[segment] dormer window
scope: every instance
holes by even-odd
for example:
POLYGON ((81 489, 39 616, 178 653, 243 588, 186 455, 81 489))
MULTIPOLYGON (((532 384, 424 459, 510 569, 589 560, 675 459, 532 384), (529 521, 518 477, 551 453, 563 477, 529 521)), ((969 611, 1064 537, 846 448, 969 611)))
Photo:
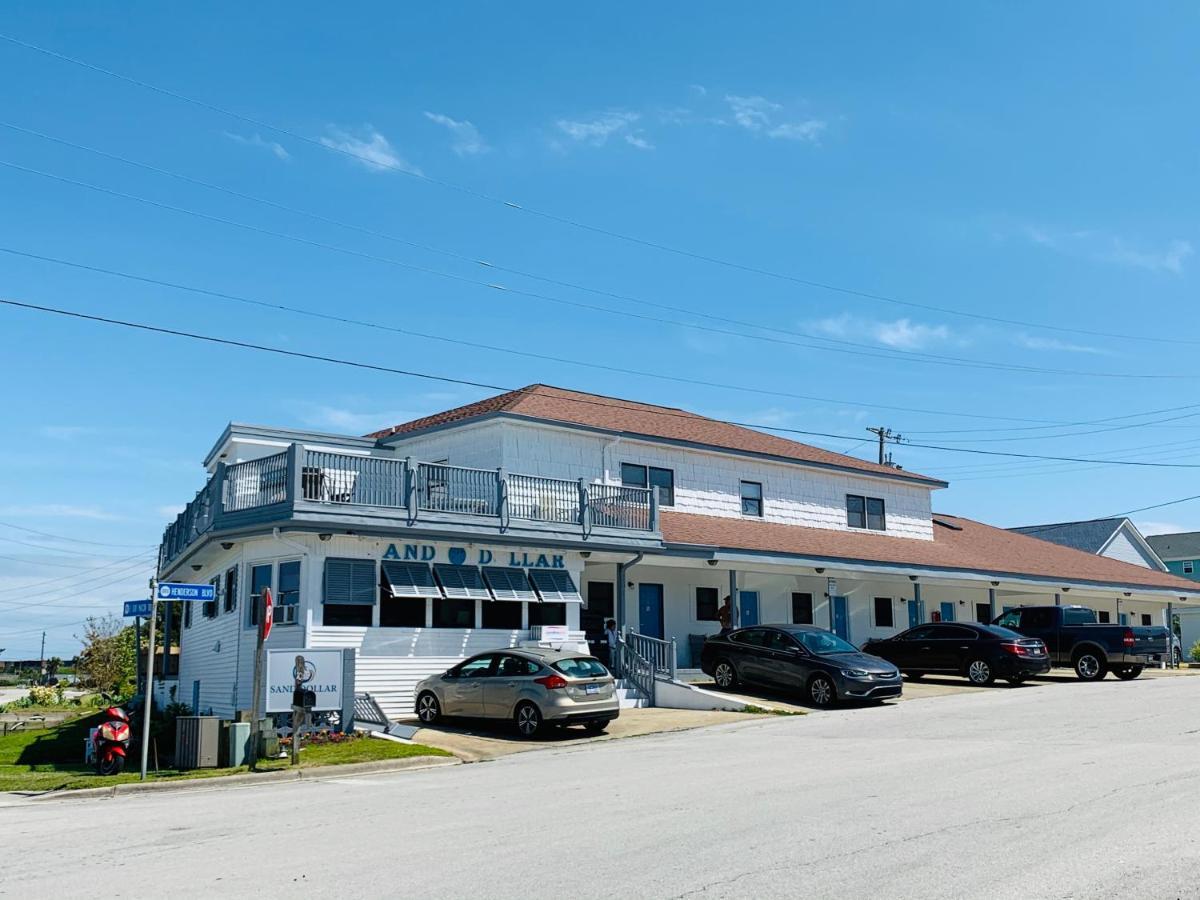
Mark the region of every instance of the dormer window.
POLYGON ((886 521, 884 500, 880 498, 865 497, 861 495, 847 495, 846 501, 847 515, 847 524, 851 528, 882 531, 886 530, 886 521))

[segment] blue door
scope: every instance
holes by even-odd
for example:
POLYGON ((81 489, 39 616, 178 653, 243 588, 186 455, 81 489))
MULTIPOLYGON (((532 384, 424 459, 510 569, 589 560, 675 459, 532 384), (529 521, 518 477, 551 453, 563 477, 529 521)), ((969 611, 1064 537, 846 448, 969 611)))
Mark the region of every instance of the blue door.
POLYGON ((739 591, 739 618, 738 627, 745 627, 759 624, 759 593, 755 591, 739 591))
POLYGON ((663 586, 659 584, 644 584, 639 584, 639 630, 641 634, 661 639, 664 637, 663 605, 663 586))
POLYGON ((946 622, 951 622, 955 621, 955 604, 952 602, 944 602, 940 604, 941 621, 946 622))
POLYGON ((847 598, 842 596, 835 596, 831 598, 833 621, 833 631, 840 637, 847 640, 849 639, 848 627, 847 598))
POLYGON ((908 623, 910 628, 915 627, 920 624, 920 614, 918 602, 914 599, 907 602, 908 614, 908 623))
POLYGON ((1124 613, 1119 613, 1119 624, 1123 626, 1128 625, 1128 614, 1124 613))

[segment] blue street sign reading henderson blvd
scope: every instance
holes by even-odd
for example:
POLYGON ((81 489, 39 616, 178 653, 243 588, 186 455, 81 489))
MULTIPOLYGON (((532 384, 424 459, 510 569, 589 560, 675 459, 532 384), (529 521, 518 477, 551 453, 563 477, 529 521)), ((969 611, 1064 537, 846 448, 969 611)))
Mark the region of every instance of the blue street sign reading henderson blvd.
POLYGON ((147 617, 151 614, 152 608, 152 600, 146 600, 124 601, 124 617, 147 617))
POLYGON ((157 599, 161 601, 166 600, 176 600, 194 602, 210 602, 215 600, 216 591, 215 586, 203 584, 167 583, 160 583, 157 587, 157 599))

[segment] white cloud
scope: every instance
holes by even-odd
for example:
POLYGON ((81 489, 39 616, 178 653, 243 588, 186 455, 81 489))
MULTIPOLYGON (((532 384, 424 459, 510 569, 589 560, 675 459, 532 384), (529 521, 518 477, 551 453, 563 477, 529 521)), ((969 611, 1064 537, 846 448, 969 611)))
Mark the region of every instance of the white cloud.
POLYGON ((323 405, 308 409, 304 417, 305 424, 311 427, 331 429, 340 432, 359 434, 374 432, 419 417, 409 411, 359 411, 351 408, 323 405))
POLYGON ((1019 345, 1028 349, 1047 351, 1095 354, 1107 354, 1109 351, 1093 346, 1078 344, 1047 337, 1037 337, 1022 333, 1016 336, 1016 341, 1019 345))
POLYGON ((772 138, 796 141, 817 142, 827 127, 826 121, 812 118, 800 121, 778 121, 778 115, 784 106, 759 95, 748 96, 726 95, 725 99, 730 108, 735 123, 742 128, 772 138))
POLYGON ((1134 523, 1140 532, 1145 536, 1161 534, 1171 534, 1195 530, 1176 523, 1156 521, 1140 520, 1134 520, 1134 523))
POLYGON ((1148 249, 1143 246, 1136 246, 1125 238, 1093 230, 1057 230, 1041 226, 1028 226, 1025 230, 1026 236, 1035 243, 1069 256, 1083 257, 1158 273, 1166 272, 1177 275, 1182 274, 1185 261, 1194 254, 1194 248, 1190 240, 1172 239, 1162 249, 1148 249))
POLYGON ((451 148, 458 156, 478 155, 486 153, 491 149, 482 137, 474 124, 466 120, 456 120, 447 115, 426 111, 424 114, 427 119, 448 129, 453 137, 451 148))
POLYGON ((66 504, 45 503, 47 504, 11 505, 0 507, 0 514, 7 516, 20 516, 58 518, 73 518, 110 521, 122 518, 98 507, 66 504))
POLYGON ((156 509, 156 513, 162 518, 170 520, 174 518, 184 511, 185 506, 181 504, 176 505, 167 505, 161 506, 156 509))
POLYGON ((56 440, 73 440, 97 433, 98 429, 85 426, 44 426, 37 430, 41 436, 56 440))
POLYGON ((559 130, 575 141, 591 143, 598 146, 603 144, 614 134, 627 133, 630 127, 641 118, 639 114, 626 111, 614 110, 603 114, 596 118, 586 121, 560 119, 555 123, 559 130))
POLYGON ((840 316, 828 318, 809 324, 818 332, 841 339, 861 339, 865 337, 885 346, 897 349, 912 350, 922 349, 932 345, 951 341, 953 336, 949 328, 944 325, 930 325, 912 322, 908 317, 891 321, 875 320, 844 314, 840 316))
POLYGON ((371 171, 382 172, 390 170, 398 170, 417 175, 423 174, 420 169, 403 159, 392 146, 386 137, 369 125, 364 127, 362 136, 358 136, 335 126, 329 126, 329 135, 321 138, 320 142, 327 147, 349 155, 357 162, 371 171))
POLYGON ((264 139, 258 133, 248 136, 226 131, 222 133, 229 139, 243 145, 266 150, 282 161, 288 161, 291 157, 287 150, 279 143, 264 139))
POLYGON ((639 135, 631 134, 625 134, 624 139, 627 143, 636 148, 644 150, 650 150, 654 149, 654 145, 644 138, 639 135))

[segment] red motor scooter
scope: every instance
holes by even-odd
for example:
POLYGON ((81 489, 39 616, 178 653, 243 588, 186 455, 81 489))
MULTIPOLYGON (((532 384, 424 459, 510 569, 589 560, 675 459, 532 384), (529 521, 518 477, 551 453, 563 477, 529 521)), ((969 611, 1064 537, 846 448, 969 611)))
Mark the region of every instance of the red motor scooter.
POLYGON ((105 720, 95 731, 92 736, 92 751, 98 774, 104 776, 117 775, 123 770, 132 735, 129 717, 124 710, 115 705, 106 709, 104 713, 105 720))

